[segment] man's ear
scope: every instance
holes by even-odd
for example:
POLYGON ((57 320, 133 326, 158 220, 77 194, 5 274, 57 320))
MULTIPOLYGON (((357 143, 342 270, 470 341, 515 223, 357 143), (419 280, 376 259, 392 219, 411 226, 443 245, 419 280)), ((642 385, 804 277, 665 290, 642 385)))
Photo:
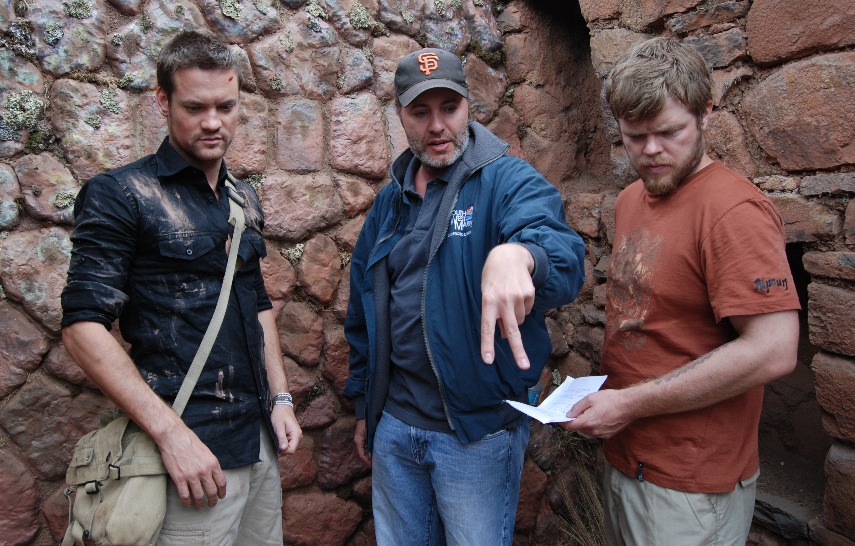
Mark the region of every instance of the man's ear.
POLYGON ((168 117, 169 105, 169 98, 165 90, 161 87, 157 87, 155 92, 156 96, 156 101, 159 109, 161 113, 164 118, 168 117))
POLYGON ((709 116, 712 112, 713 108, 713 100, 708 101, 703 113, 702 114, 702 128, 706 129, 706 123, 709 116))

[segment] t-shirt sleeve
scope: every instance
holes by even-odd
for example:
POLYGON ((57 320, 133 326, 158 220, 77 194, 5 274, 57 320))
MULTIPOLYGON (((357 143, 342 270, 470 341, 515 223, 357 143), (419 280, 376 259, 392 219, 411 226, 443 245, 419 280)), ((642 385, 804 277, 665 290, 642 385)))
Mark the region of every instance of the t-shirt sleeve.
POLYGON ((754 315, 801 308, 786 254, 783 224, 778 212, 768 200, 760 198, 744 201, 727 211, 715 224, 706 238, 702 241, 701 252, 710 300, 717 322, 729 316, 754 315))

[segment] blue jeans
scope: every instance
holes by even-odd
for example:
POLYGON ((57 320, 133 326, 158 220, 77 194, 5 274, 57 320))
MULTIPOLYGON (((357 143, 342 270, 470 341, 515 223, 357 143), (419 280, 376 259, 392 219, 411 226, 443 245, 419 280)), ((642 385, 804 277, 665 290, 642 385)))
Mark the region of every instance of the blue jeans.
POLYGON ((515 429, 498 431, 470 444, 462 444, 453 433, 434 432, 408 425, 384 412, 376 431, 372 460, 373 511, 378 546, 431 545, 512 545, 512 540, 525 450, 529 439, 529 420, 515 429))

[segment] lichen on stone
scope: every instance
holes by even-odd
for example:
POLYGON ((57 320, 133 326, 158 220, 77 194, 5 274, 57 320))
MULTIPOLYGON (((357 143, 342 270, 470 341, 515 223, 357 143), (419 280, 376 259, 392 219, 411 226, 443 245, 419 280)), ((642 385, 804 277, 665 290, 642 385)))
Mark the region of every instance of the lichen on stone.
POLYGON ((10 93, 4 107, 3 122, 14 130, 19 130, 25 128, 30 129, 34 127, 43 111, 45 105, 44 101, 33 92, 29 90, 25 90, 18 93, 10 93))
POLYGON ((4 33, 0 34, 0 47, 9 49, 33 62, 38 63, 39 61, 36 54, 35 45, 33 38, 33 24, 28 20, 16 20, 11 23, 8 30, 4 33))
POLYGON ((483 0, 473 0, 473 4, 476 6, 480 7, 484 7, 485 5, 483 0))
POLYGON ((502 48, 491 52, 484 50, 478 42, 474 38, 469 42, 468 51, 472 52, 490 66, 495 68, 504 64, 505 58, 502 48))
POLYGON ((284 85, 282 79, 278 76, 273 76, 268 80, 268 84, 271 90, 278 92, 282 91, 284 89, 284 85))
POLYGON ((15 130, 6 124, 4 120, 0 120, 0 141, 19 141, 22 136, 20 132, 15 130))
POLYGON ((137 76, 137 72, 130 72, 132 73, 127 73, 123 75, 121 79, 116 82, 116 86, 119 88, 124 88, 128 86, 133 82, 135 77, 137 76))
POLYGON ((154 24, 150 16, 146 12, 142 12, 140 16, 139 21, 139 27, 141 32, 146 33, 153 28, 154 24))
POLYGON ((223 15, 229 18, 236 20, 240 19, 241 11, 240 0, 220 0, 220 8, 223 15))
POLYGON ((30 154, 39 153, 48 149, 51 144, 55 141, 55 137, 47 128, 43 122, 39 122, 34 128, 30 130, 27 140, 24 147, 24 152, 30 154))
POLYGON ((41 187, 37 185, 32 185, 31 190, 32 194, 37 197, 41 195, 42 191, 41 187))
POLYGON ((343 88, 345 83, 345 79, 343 74, 339 74, 336 79, 336 87, 337 89, 341 89, 343 88))
POLYGON ((251 186, 258 192, 262 185, 265 175, 261 173, 256 173, 248 175, 244 178, 244 181, 251 186))
POLYGON ((351 254, 343 251, 339 253, 342 268, 343 267, 345 267, 350 263, 351 259, 351 254))
POLYGON ((174 15, 179 18, 183 17, 184 13, 185 13, 185 9, 183 5, 179 5, 175 7, 174 11, 174 15))
POLYGON ((551 374, 552 378, 552 383, 556 386, 560 386, 562 382, 561 374, 560 373, 557 369, 553 369, 551 374))
POLYGON ((292 246, 289 246, 283 249, 282 250, 282 254, 291 264, 296 266, 298 262, 299 262, 304 250, 304 243, 299 243, 292 246))
POLYGON ((96 114, 91 114, 84 117, 83 121, 90 126, 95 129, 99 129, 102 123, 102 118, 96 114))
POLYGON ((406 12, 402 10, 401 15, 405 23, 409 25, 412 25, 415 20, 415 14, 411 12, 406 12))
POLYGON ((63 2, 63 8, 66 15, 73 18, 83 19, 91 17, 93 13, 93 5, 87 0, 72 0, 68 2, 63 2))
POLYGON ((455 11, 459 9, 462 5, 462 1, 460 0, 451 0, 450 5, 451 11, 455 11))
POLYGON ((287 52, 291 53, 295 49, 295 45, 292 36, 290 32, 286 32, 286 34, 279 37, 279 42, 287 52))
POLYGON ((390 32, 387 26, 380 22, 375 22, 371 30, 372 36, 377 37, 386 36, 390 36, 390 32))
POLYGON ((311 15, 307 17, 306 22, 308 28, 316 33, 320 33, 323 29, 320 24, 319 19, 311 15))
POLYGON ((317 0, 310 0, 306 7, 306 12, 311 16, 317 18, 327 20, 328 16, 323 7, 318 4, 317 0))
POLYGON ((52 21, 47 23, 44 33, 45 42, 52 46, 59 42, 64 35, 63 25, 64 24, 52 21))
POLYGON ((14 0, 13 5, 13 11, 16 16, 21 18, 26 17, 27 12, 29 7, 29 0, 14 0))
POLYGON ((438 16, 444 16, 445 14, 445 1, 443 0, 434 0, 434 2, 438 16))
POLYGON ((103 107, 114 114, 119 114, 121 111, 121 107, 116 99, 117 93, 115 89, 107 88, 102 90, 100 96, 100 101, 103 107))
POLYGON ((58 209, 63 209, 71 207, 74 203, 78 192, 74 190, 66 189, 68 190, 62 190, 56 193, 53 199, 53 205, 58 209))
POLYGON ((258 11, 263 14, 266 14, 268 9, 275 6, 270 3, 269 0, 253 0, 253 4, 258 11))
POLYGON ((116 47, 121 47, 122 43, 123 43, 123 39, 122 35, 118 33, 114 33, 111 39, 111 44, 116 47))
POLYGON ((374 21, 367 9, 361 4, 357 2, 352 7, 348 15, 349 22, 354 29, 370 29, 374 23, 374 21))

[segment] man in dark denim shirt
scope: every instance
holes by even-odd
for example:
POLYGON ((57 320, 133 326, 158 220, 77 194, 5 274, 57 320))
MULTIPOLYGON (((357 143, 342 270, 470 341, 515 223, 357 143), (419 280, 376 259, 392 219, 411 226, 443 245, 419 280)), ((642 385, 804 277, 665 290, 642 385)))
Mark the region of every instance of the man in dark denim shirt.
POLYGON ((72 255, 67 285, 62 295, 64 344, 73 358, 107 395, 157 442, 172 480, 160 544, 179 544, 199 535, 218 543, 282 544, 281 496, 276 449, 293 454, 302 435, 290 401, 277 331, 258 261, 267 254, 262 236, 263 219, 257 193, 247 184, 238 182, 237 189, 245 204, 246 229, 240 241, 238 265, 223 324, 181 420, 169 406, 177 395, 215 309, 225 273, 231 234, 225 164, 222 159, 237 127, 240 83, 235 57, 225 45, 197 32, 184 32, 163 49, 158 65, 157 103, 167 122, 169 135, 156 154, 88 180, 76 200, 72 255), (108 331, 118 318, 123 338, 132 346, 129 357, 108 331), (269 406, 271 390, 277 405, 269 406))

